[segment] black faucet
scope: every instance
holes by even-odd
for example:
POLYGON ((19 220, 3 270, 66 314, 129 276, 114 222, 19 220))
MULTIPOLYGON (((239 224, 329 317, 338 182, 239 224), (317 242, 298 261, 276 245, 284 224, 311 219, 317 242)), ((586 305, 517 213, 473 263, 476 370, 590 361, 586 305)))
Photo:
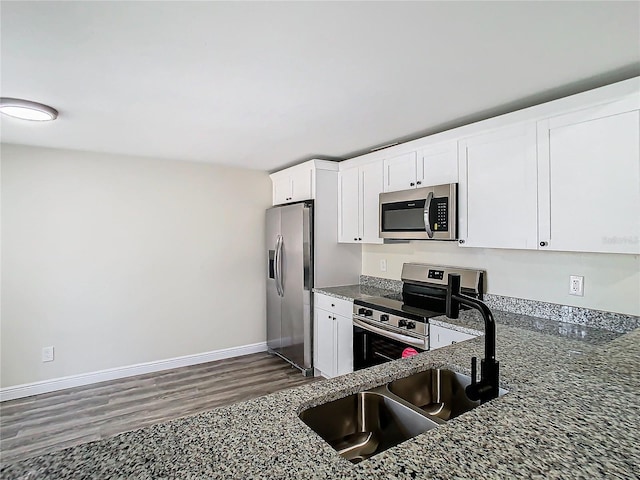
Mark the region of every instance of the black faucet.
POLYGON ((484 403, 499 396, 499 363, 495 359, 495 348, 496 344, 495 321, 492 313, 485 303, 475 298, 462 294, 460 288, 460 274, 449 274, 446 301, 446 316, 453 319, 459 318, 460 304, 471 307, 480 311, 483 317, 485 325, 485 358, 481 360, 481 378, 479 382, 476 381, 477 371, 477 357, 472 358, 471 374, 472 382, 464 391, 470 400, 484 403))

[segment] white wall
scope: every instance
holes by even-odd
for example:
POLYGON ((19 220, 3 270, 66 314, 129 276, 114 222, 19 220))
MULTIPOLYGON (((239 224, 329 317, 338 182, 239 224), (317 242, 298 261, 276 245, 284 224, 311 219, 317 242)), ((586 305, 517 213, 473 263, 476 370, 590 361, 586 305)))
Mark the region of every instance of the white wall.
POLYGON ((203 164, 9 145, 2 145, 1 178, 2 287, 1 322, 1 383, 2 387, 261 342, 265 341, 264 211, 271 203, 271 183, 267 173, 203 164), (55 345, 55 362, 41 363, 41 348, 55 345))
POLYGON ((428 263, 485 269, 487 273, 487 292, 494 294, 635 315, 640 315, 640 255, 597 254, 463 248, 452 242, 414 241, 407 244, 363 245, 363 274, 400 280, 402 264, 406 262, 428 263), (570 274, 585 276, 584 297, 569 296, 568 291, 570 274), (387 259, 387 272, 380 272, 380 259, 387 259))

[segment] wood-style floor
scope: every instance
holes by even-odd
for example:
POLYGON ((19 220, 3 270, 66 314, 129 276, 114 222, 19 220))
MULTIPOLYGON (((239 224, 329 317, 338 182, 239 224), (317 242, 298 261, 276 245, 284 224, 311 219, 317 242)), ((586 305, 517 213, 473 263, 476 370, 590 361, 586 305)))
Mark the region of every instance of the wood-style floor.
POLYGON ((213 362, 70 389, 0 403, 0 462, 6 464, 87 442, 105 438, 142 427, 209 410, 213 408, 249 399, 318 380, 311 377, 307 378, 280 358, 264 353, 260 353, 213 362))

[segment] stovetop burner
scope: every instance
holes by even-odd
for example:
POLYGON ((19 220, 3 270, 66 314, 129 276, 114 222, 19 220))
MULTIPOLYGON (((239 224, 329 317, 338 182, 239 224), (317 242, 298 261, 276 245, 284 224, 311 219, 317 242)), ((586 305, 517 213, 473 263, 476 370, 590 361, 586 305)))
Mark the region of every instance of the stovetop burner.
POLYGON ((484 271, 465 269, 454 267, 436 266, 421 264, 412 264, 408 263, 403 265, 402 275, 403 285, 402 292, 393 293, 378 297, 367 297, 355 300, 354 304, 381 312, 427 323, 429 318, 444 315, 446 310, 446 292, 449 273, 461 275, 462 283, 462 288, 465 294, 481 299, 483 295, 484 271))
POLYGON ((368 297, 365 299, 358 299, 354 300, 354 304, 360 306, 403 317, 409 319, 422 322, 426 322, 428 318, 442 315, 444 313, 419 308, 405 304, 402 300, 401 294, 383 297, 368 297))

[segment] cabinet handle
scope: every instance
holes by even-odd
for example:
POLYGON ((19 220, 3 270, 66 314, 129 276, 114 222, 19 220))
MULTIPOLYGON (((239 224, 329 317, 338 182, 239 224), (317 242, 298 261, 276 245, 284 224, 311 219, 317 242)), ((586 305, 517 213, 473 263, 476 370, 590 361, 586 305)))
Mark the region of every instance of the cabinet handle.
POLYGON ((358 238, 354 238, 354 241, 358 241, 358 238))
POLYGON ((417 185, 421 185, 423 183, 421 181, 417 181, 416 183, 417 185))
POLYGON ((335 307, 335 304, 331 304, 331 307, 335 307))
POLYGON ((465 242, 465 240, 461 239, 459 240, 459 244, 464 244, 465 242))
POLYGON ((549 244, 545 241, 541 241, 543 242, 540 242, 540 246, 543 247, 547 246, 549 244))
POLYGON ((411 181, 410 186, 415 186, 415 184, 416 183, 412 182, 411 181))
POLYGON ((362 241, 362 238, 358 238, 359 241, 362 241))

